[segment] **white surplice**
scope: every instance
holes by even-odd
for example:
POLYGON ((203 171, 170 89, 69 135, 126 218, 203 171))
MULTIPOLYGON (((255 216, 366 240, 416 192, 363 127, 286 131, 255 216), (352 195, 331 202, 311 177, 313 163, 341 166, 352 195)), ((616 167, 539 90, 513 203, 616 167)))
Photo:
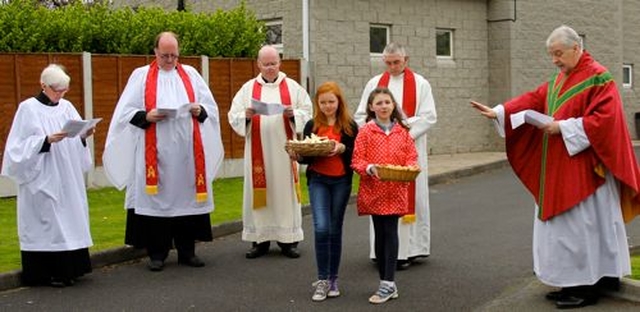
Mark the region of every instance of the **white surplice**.
POLYGON ((312 115, 312 104, 309 96, 305 89, 292 79, 287 78, 281 71, 275 83, 266 83, 261 75, 246 82, 234 97, 231 108, 228 114, 229 123, 237 134, 245 138, 244 159, 243 233, 242 240, 260 243, 273 240, 284 243, 297 242, 303 240, 303 232, 301 226, 301 205, 296 196, 294 177, 291 167, 291 161, 284 148, 287 139, 282 114, 260 116, 261 134, 267 190, 266 196, 267 206, 253 209, 253 195, 251 149, 251 123, 247 123, 245 116, 246 109, 250 107, 254 83, 258 81, 262 86, 260 101, 268 103, 282 103, 279 86, 285 78, 288 87, 295 118, 295 133, 302 133, 304 126, 312 115))
MULTIPOLYGON (((154 195, 146 194, 145 159, 145 130, 129 123, 138 111, 145 110, 144 97, 146 77, 149 69, 148 65, 134 70, 117 104, 110 125, 103 157, 103 165, 108 178, 118 189, 127 188, 125 204, 125 208, 134 208, 136 214, 157 217, 171 217, 211 213, 214 209, 212 183, 222 163, 224 152, 221 139, 218 107, 208 86, 196 70, 189 65, 182 65, 189 77, 192 84, 196 102, 202 106, 208 116, 204 122, 198 122, 204 150, 207 188, 207 199, 203 202, 196 202, 194 156, 193 149, 193 126, 191 112, 179 109, 176 118, 169 118, 156 123, 157 139, 158 179, 158 193, 154 195)), ((161 69, 158 72, 156 108, 180 108, 189 101, 185 87, 176 69, 169 71, 161 69)))
MULTIPOLYGON (((557 287, 567 287, 596 284, 601 277, 622 277, 631 274, 630 256, 625 227, 621 211, 619 191, 619 183, 611 173, 607 171, 605 183, 591 195, 571 209, 546 221, 542 221, 537 217, 539 207, 535 205, 533 236, 533 258, 534 272, 543 283, 557 287)), ((568 155, 573 156, 590 147, 590 143, 583 127, 582 118, 572 118, 558 122, 568 155)), ((504 110, 502 104, 493 108, 497 114, 496 127, 501 136, 504 136, 504 110)))
POLYGON ((81 120, 80 116, 69 101, 62 98, 57 106, 48 106, 31 97, 20 104, 14 118, 4 151, 2 169, 2 174, 11 178, 16 182, 18 190, 17 199, 17 218, 20 249, 24 251, 66 251, 87 248, 93 245, 89 224, 89 216, 84 173, 90 170, 93 165, 89 149, 83 145, 80 137, 66 138, 56 143, 52 143, 48 152, 40 152, 46 136, 60 131, 68 120, 81 120))
MULTIPOLYGON (((398 260, 405 260, 411 257, 426 256, 430 255, 430 212, 429 207, 427 130, 437 122, 437 116, 430 83, 421 75, 414 73, 416 84, 416 103, 415 116, 408 119, 410 126, 410 135, 414 138, 418 156, 418 163, 422 171, 414 182, 416 182, 415 223, 406 223, 400 218, 398 226, 399 245, 398 260)), ((365 125, 367 100, 370 94, 377 86, 382 75, 380 74, 370 79, 363 91, 360 103, 354 116, 356 122, 361 126, 365 125)), ((396 76, 391 76, 387 88, 391 91, 400 108, 402 107, 403 99, 403 89, 404 73, 396 76)), ((373 226, 370 221, 370 258, 375 258, 373 226)))

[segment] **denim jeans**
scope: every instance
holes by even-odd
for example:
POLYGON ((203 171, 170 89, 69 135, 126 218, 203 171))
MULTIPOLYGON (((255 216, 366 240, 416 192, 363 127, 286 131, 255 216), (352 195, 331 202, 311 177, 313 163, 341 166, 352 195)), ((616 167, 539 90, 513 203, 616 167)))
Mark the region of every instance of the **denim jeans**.
POLYGON ((318 274, 318 279, 323 280, 331 278, 337 278, 341 256, 342 240, 342 230, 345 211, 351 192, 351 176, 332 177, 310 172, 308 175, 308 186, 313 218, 316 258, 318 274))

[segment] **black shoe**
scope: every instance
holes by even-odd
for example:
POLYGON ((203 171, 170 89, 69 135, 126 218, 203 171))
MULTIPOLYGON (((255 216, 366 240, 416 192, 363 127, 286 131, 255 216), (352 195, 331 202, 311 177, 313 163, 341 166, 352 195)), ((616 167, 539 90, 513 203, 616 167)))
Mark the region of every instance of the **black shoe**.
POLYGON ((429 257, 428 253, 427 255, 422 254, 424 255, 420 255, 409 257, 408 256, 408 260, 411 262, 419 262, 423 259, 425 259, 429 257))
POLYGON ((616 292, 620 290, 620 279, 616 277, 602 277, 595 285, 597 289, 600 293, 612 292, 616 292))
POLYGON ((568 309, 585 307, 586 306, 596 304, 598 300, 597 297, 580 297, 572 295, 564 295, 560 300, 556 301, 556 307, 559 309, 568 309))
POLYGON ((247 251, 245 255, 247 259, 252 259, 260 257, 268 253, 268 249, 261 248, 256 246, 254 246, 248 251, 247 251))
POLYGON ((66 283, 61 280, 54 278, 52 278, 49 283, 50 286, 57 288, 63 288, 67 286, 66 283))
POLYGON ((396 270, 401 271, 406 270, 410 267, 411 263, 409 260, 397 260, 396 269, 396 270))
POLYGON ((162 271, 164 266, 164 262, 161 260, 150 260, 148 264, 148 268, 150 271, 157 272, 162 271))
POLYGON ((552 301, 557 301, 561 300, 565 295, 566 297, 566 293, 561 289, 562 290, 548 292, 545 296, 546 299, 552 301))
POLYGON ((180 264, 186 265, 192 267, 201 267, 205 266, 205 263, 198 257, 194 255, 194 256, 191 257, 187 259, 179 259, 178 262, 180 264))
POLYGON ((300 256, 300 254, 296 247, 290 247, 288 248, 283 248, 281 252, 282 252, 282 254, 289 258, 299 258, 300 256))

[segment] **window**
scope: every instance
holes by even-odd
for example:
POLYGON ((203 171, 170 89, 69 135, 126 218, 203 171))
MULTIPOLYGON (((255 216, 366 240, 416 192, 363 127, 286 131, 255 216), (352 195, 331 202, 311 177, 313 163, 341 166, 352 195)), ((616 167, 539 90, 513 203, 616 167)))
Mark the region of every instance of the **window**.
POLYGON ((623 80, 622 84, 624 88, 630 88, 632 87, 633 79, 633 66, 630 64, 623 64, 623 80))
POLYGON ((370 54, 382 54, 384 49, 389 41, 389 26, 383 25, 370 25, 370 54))
POLYGON ((453 30, 449 29, 436 29, 436 56, 439 58, 453 58, 453 30))
POLYGON ((266 27, 265 32, 265 37, 266 35, 265 42, 267 44, 272 45, 278 50, 281 55, 283 50, 282 35, 282 28, 283 24, 281 19, 276 20, 268 21, 265 24, 266 27))
POLYGON ((584 34, 579 34, 580 39, 581 37, 582 44, 582 48, 585 49, 586 49, 586 35, 584 34))

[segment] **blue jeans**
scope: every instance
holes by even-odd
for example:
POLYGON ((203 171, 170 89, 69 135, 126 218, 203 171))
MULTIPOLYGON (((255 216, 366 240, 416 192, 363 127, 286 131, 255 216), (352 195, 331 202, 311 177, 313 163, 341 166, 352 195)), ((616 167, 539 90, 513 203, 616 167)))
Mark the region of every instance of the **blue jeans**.
POLYGON ((314 172, 308 172, 308 186, 313 218, 316 258, 318 274, 318 279, 322 280, 326 280, 330 278, 337 278, 341 258, 342 236, 342 230, 345 211, 351 192, 351 176, 333 177, 318 174, 314 172))

